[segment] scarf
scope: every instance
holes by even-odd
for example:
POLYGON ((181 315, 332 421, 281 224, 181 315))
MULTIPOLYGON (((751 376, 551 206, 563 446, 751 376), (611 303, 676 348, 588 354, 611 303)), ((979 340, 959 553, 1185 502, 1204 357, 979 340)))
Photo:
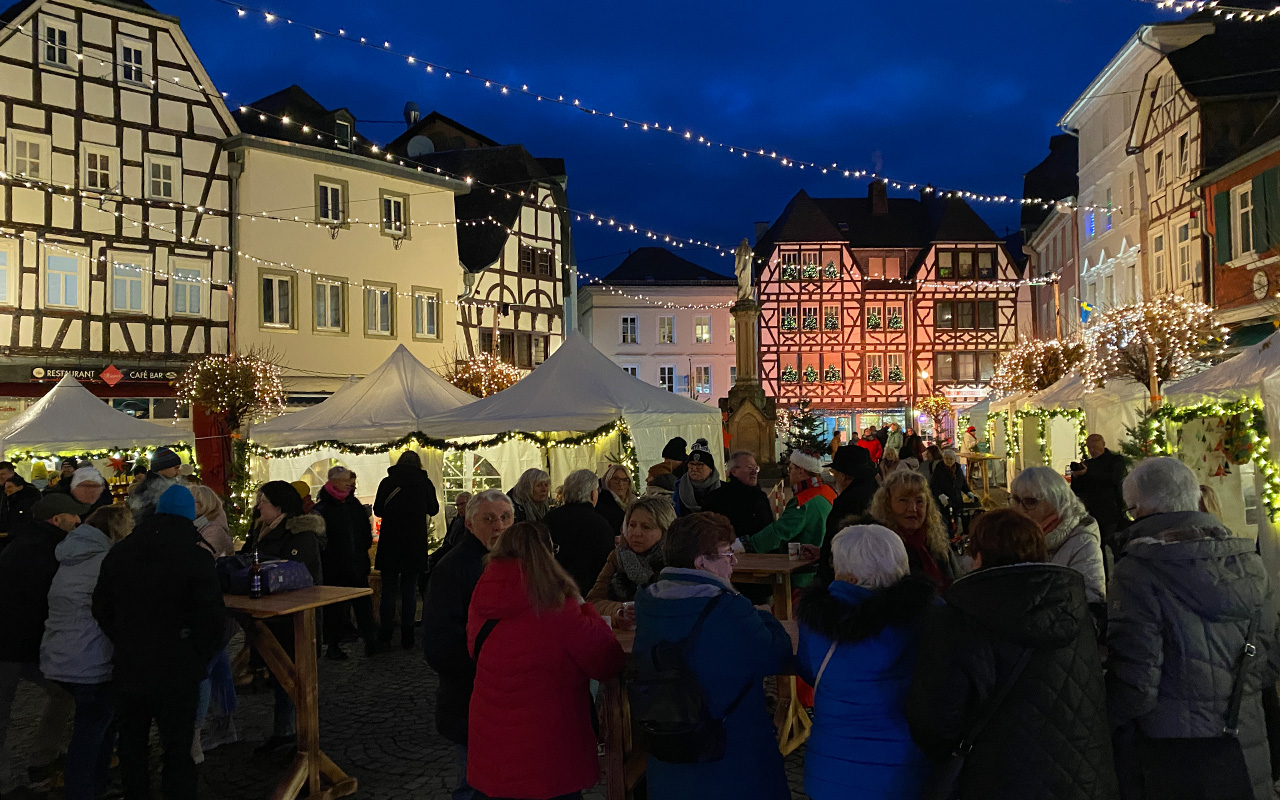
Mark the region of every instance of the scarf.
POLYGON ((716 471, 713 467, 708 478, 700 482, 696 482, 687 474, 678 481, 677 487, 682 511, 693 513, 702 511, 701 505, 707 493, 720 487, 721 482, 716 471))
POLYGON ((1087 519, 1087 515, 1081 514, 1070 514, 1061 518, 1055 528, 1044 534, 1046 547, 1050 558, 1062 547, 1075 531, 1087 519))
POLYGON ((617 546, 616 551, 618 567, 609 583, 609 599, 624 602, 633 601, 638 590, 651 585, 665 565, 661 541, 644 554, 637 554, 625 546, 617 546))
POLYGON ((344 501, 352 494, 350 489, 343 491, 338 490, 331 482, 326 482, 323 487, 324 491, 334 498, 339 501, 344 501))
POLYGON ((910 558, 918 562, 919 566, 919 571, 932 580, 937 584, 939 594, 949 586, 951 582, 945 576, 927 545, 925 528, 910 534, 898 533, 904 544, 910 558))

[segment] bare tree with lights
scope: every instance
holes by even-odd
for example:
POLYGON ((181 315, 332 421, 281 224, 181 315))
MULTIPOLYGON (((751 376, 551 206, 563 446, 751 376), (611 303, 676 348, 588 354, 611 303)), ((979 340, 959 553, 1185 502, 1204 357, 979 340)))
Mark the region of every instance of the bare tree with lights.
POLYGON ((1197 372, 1210 359, 1223 352, 1222 337, 1227 331, 1216 320, 1213 309, 1205 304, 1170 295, 1139 303, 1120 306, 1098 314, 1085 329, 1086 352, 1083 367, 1086 379, 1097 386, 1113 379, 1129 379, 1150 388, 1154 404, 1159 402, 1159 386, 1197 372))
POLYGON ((469 358, 459 358, 443 372, 444 378, 456 387, 473 395, 483 398, 508 388, 516 383, 523 376, 519 370, 491 353, 479 353, 469 358))
POLYGON ((1064 342, 1057 340, 1028 339, 1020 342, 1002 356, 997 366, 991 382, 992 389, 1004 396, 1020 392, 1034 392, 1044 390, 1068 374, 1084 360, 1085 346, 1080 342, 1064 342))

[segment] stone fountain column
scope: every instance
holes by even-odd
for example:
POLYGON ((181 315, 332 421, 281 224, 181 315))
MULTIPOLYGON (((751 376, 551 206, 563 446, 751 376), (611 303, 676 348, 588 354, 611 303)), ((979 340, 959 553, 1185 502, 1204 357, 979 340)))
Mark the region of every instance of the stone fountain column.
POLYGON ((760 382, 758 324, 760 309, 753 295, 753 252, 744 238, 735 252, 735 271, 738 281, 738 299, 730 310, 735 322, 737 378, 727 397, 720 401, 721 410, 726 414, 730 451, 751 450, 762 467, 776 464, 776 407, 774 399, 766 396, 760 382))

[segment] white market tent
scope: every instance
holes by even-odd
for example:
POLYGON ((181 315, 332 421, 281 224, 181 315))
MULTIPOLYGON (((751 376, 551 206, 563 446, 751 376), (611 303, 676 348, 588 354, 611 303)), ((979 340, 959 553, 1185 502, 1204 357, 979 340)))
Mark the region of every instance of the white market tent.
POLYGON ((1180 406, 1203 401, 1232 401, 1246 398, 1267 397, 1263 386, 1267 378, 1280 371, 1280 332, 1277 332, 1233 357, 1192 376, 1169 385, 1165 391, 1165 396, 1180 406))
POLYGON ((165 426, 138 419, 113 409, 69 375, 64 377, 43 397, 0 429, 0 454, 14 450, 28 451, 41 455, 119 447, 136 447, 159 446, 192 441, 192 432, 173 426, 165 426))
POLYGON ((679 435, 691 443, 705 437, 718 464, 722 461, 722 426, 720 409, 674 394, 633 378, 593 347, 580 332, 572 333, 547 361, 514 385, 498 393, 424 421, 422 431, 429 436, 450 439, 496 435, 504 432, 581 433, 593 431, 622 419, 629 427, 641 469, 661 461, 661 451, 668 440, 679 435))

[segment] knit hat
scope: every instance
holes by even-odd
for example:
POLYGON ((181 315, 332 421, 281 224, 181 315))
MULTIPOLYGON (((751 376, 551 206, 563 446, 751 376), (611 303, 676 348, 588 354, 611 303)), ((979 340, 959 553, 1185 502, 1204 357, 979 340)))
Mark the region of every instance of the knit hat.
MULTIPOLYGON (((832 470, 853 478, 860 477, 874 468, 869 453, 866 448, 855 446, 841 447, 835 454, 830 465, 832 470)), ((797 453, 792 453, 793 462, 797 453)))
POLYGON ((309 484, 301 480, 290 482, 290 485, 298 494, 301 499, 305 499, 310 497, 311 491, 309 484))
POLYGON ((195 509, 195 500, 190 490, 183 486, 174 484, 167 489, 160 497, 155 510, 155 514, 168 514, 181 517, 190 520, 194 520, 196 516, 195 509))
POLYGON ((94 483, 106 485, 106 481, 98 470, 91 466, 82 466, 76 470, 71 477, 70 488, 74 489, 81 484, 86 483, 94 483))
POLYGON ((272 504, 286 514, 297 514, 302 512, 303 508, 302 500, 297 491, 291 484, 281 480, 273 480, 265 483, 259 488, 259 492, 272 504))
POLYGON ((707 440, 701 438, 696 440, 690 450, 688 458, 688 463, 700 463, 705 465, 714 469, 714 463, 710 449, 707 440))
POLYGON ((151 470, 158 472, 165 469, 181 466, 181 458, 170 449, 166 447, 160 447, 155 450, 151 459, 151 470))
MULTIPOLYGON (((792 451, 788 458, 789 463, 806 471, 815 474, 819 474, 822 470, 822 466, 821 462, 817 456, 799 449, 792 451)), ((842 451, 847 448, 843 447, 839 449, 842 451)))
POLYGON ((37 460, 32 464, 31 481, 47 479, 48 475, 48 470, 46 464, 42 461, 37 460))
POLYGON ((79 502, 69 495, 59 492, 52 492, 40 498, 31 508, 31 518, 37 520, 47 520, 59 514, 73 514, 81 517, 89 512, 91 506, 79 502))
POLYGON ((687 441, 680 437, 675 437, 668 441, 662 452, 662 458, 684 461, 687 459, 686 453, 687 441))

